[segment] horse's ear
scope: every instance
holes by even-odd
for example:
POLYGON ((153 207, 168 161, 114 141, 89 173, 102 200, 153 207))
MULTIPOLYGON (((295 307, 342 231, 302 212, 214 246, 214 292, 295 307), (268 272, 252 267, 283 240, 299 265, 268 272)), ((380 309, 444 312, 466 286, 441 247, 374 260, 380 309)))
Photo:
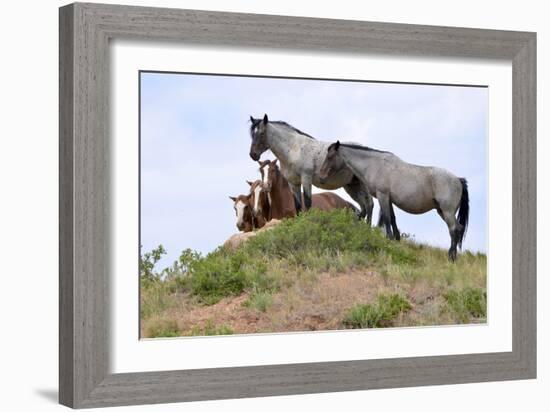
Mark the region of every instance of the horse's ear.
POLYGON ((236 202, 237 198, 232 196, 229 196, 230 199, 234 202, 236 202))
POLYGON ((268 118, 267 114, 264 114, 263 121, 264 125, 268 123, 268 118))
POLYGON ((340 144, 339 140, 335 143, 334 148, 335 146, 335 150, 338 150, 340 146, 340 144))
POLYGON ((250 122, 254 123, 252 122, 254 122, 254 117, 253 119, 252 115, 250 115, 250 122))
POLYGON ((278 158, 276 158, 276 159, 272 161, 272 165, 276 165, 278 161, 278 158))
POLYGON ((246 180, 246 181, 249 185, 250 186, 254 185, 253 184, 253 182, 246 180))

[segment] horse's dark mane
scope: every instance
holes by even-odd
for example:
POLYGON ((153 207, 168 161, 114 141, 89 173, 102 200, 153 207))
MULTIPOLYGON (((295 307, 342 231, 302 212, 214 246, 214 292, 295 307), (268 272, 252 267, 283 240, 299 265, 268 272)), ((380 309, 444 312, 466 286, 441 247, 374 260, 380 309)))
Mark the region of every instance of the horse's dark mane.
MULTIPOLYGON (((302 135, 314 140, 316 140, 314 137, 300 130, 295 127, 284 121, 269 121, 269 123, 271 123, 285 126, 302 135)), ((258 125, 262 120, 263 119, 253 119, 255 120, 251 122, 250 130, 251 134, 254 128, 254 127, 258 125)))
POLYGON ((314 137, 300 130, 295 127, 284 121, 270 121, 270 123, 272 123, 282 125, 287 127, 293 130, 299 134, 303 135, 314 140, 316 140, 314 137))
POLYGON ((380 153, 390 153, 392 152, 384 151, 372 148, 367 146, 363 146, 358 144, 344 143, 340 143, 340 146, 366 151, 370 151, 380 153))

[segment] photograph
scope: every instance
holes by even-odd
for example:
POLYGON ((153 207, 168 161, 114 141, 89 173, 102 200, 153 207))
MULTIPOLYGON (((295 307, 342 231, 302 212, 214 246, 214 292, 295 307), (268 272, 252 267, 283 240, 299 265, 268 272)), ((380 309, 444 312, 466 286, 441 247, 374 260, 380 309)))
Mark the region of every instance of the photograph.
POLYGON ((487 203, 488 87, 476 85, 423 84, 346 79, 320 79, 148 71, 139 71, 139 226, 140 338, 156 338, 343 330, 372 328, 444 326, 487 323, 487 203))
POLYGON ((25 288, 20 283, 29 276, 8 276, 6 309, 25 308, 6 328, 9 358, 6 376, 24 383, 11 385, 7 405, 32 410, 74 409, 111 407, 174 410, 183 401, 189 410, 316 410, 380 408, 430 411, 478 409, 535 410, 549 390, 540 349, 549 335, 540 298, 545 260, 538 247, 548 231, 538 213, 546 198, 544 161, 536 162, 548 139, 537 139, 537 132, 546 125, 538 97, 546 84, 537 72, 548 48, 540 47, 550 34, 541 7, 509 7, 495 1, 449 10, 434 4, 336 3, 282 1, 224 5, 205 0, 199 3, 38 3, 33 7, 8 6, 9 16, 24 17, 33 30, 21 30, 8 19, 6 28, 19 36, 7 50, 14 56, 6 100, 22 113, 6 117, 6 141, 22 153, 6 150, 7 183, 19 187, 8 206, 8 239, 9 273, 18 274, 24 261, 45 263, 25 288), (19 290, 32 294, 24 305, 19 290), (33 319, 31 328, 22 327, 22 319, 33 319))

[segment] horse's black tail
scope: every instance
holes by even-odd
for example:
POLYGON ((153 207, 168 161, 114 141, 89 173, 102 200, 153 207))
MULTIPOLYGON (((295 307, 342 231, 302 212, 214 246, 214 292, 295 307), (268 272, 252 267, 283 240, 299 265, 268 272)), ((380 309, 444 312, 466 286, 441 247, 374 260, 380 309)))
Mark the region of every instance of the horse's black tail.
POLYGON ((461 228, 458 239, 458 246, 462 249, 462 243, 465 236, 468 224, 469 218, 469 201, 468 184, 466 178, 459 178, 462 185, 462 192, 458 214, 458 221, 461 226, 461 228))

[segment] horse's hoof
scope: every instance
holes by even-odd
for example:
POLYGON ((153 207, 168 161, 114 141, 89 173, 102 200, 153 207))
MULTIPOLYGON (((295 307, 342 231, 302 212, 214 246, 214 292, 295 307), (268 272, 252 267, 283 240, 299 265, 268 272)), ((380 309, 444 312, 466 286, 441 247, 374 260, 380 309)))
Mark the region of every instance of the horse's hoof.
POLYGON ((448 255, 449 261, 454 262, 456 261, 457 256, 457 252, 452 250, 451 249, 448 253, 448 255))
POLYGON ((356 212, 355 214, 355 218, 360 221, 361 221, 365 220, 366 214, 360 212, 356 212))

